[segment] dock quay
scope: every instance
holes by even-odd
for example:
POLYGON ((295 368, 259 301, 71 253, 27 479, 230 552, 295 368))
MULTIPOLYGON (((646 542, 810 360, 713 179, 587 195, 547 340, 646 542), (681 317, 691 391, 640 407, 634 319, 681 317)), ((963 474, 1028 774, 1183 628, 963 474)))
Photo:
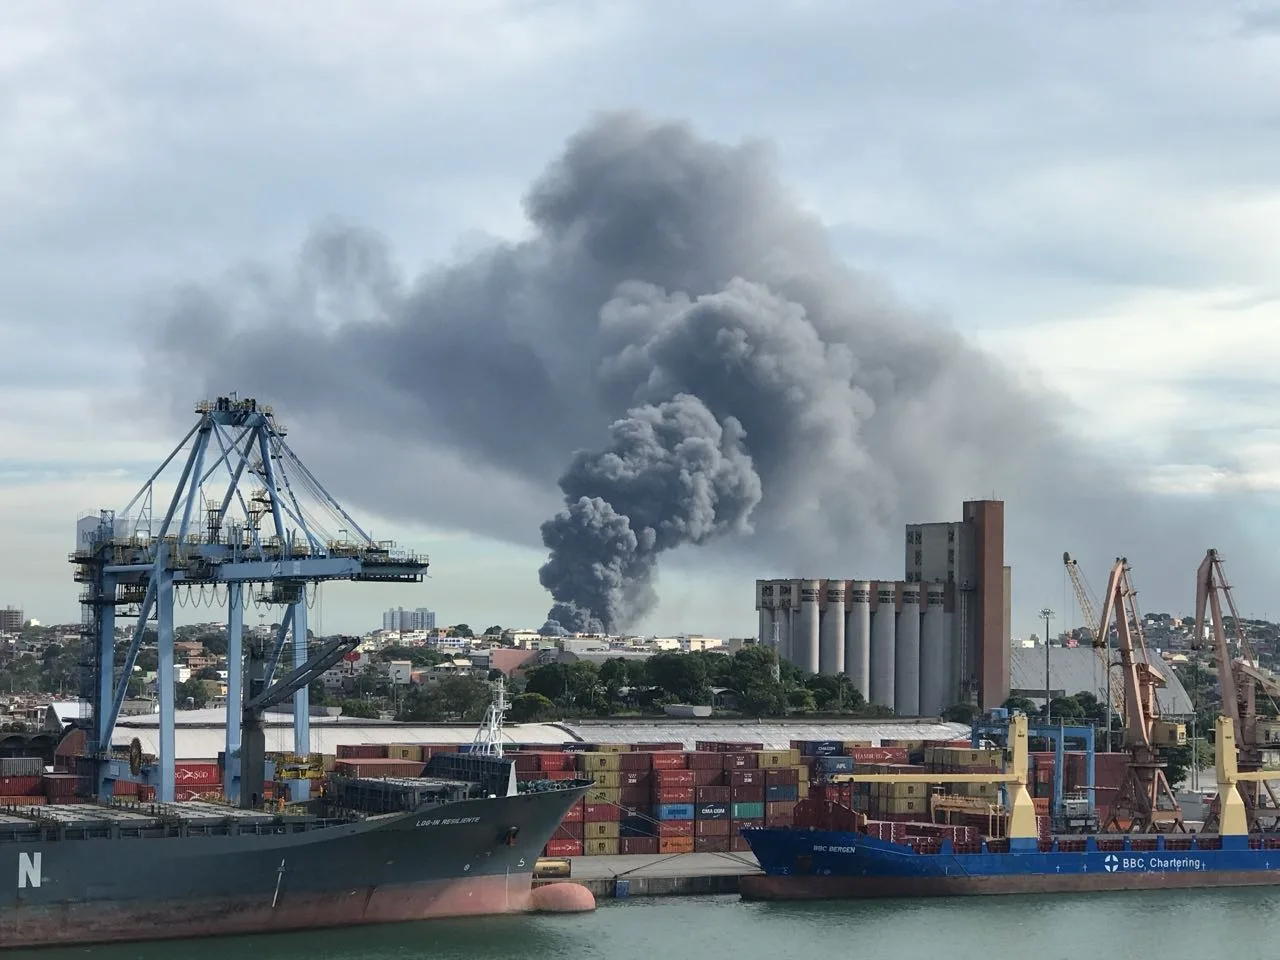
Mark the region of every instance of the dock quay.
MULTIPOLYGON (((569 880, 585 886, 599 899, 620 899, 629 897, 682 896, 738 893, 741 876, 761 872, 753 854, 744 853, 693 853, 666 855, 626 855, 573 857, 569 880)), ((535 881, 534 886, 563 881, 548 879, 535 881)))

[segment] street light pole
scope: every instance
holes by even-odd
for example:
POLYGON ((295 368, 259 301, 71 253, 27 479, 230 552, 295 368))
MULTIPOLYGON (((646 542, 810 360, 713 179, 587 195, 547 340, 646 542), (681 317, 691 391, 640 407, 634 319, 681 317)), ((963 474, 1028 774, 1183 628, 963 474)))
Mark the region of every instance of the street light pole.
POLYGON ((1049 650, 1049 622, 1056 614, 1046 606, 1040 612, 1040 617, 1044 619, 1045 629, 1044 635, 1045 651, 1045 692, 1046 696, 1045 711, 1045 722, 1049 724, 1051 717, 1051 709, 1050 705, 1051 699, 1050 659, 1049 650))

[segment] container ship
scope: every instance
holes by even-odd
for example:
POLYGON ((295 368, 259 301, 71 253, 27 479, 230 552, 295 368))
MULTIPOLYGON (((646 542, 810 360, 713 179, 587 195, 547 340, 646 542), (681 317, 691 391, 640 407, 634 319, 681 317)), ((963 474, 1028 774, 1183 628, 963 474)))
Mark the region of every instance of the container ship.
POLYGON ((1048 834, 1028 790, 1027 720, 1017 715, 1009 723, 1008 772, 980 774, 900 774, 838 775, 835 780, 887 783, 952 782, 1006 786, 1010 807, 1002 837, 980 836, 973 827, 869 821, 863 814, 832 800, 812 799, 797 806, 792 827, 752 827, 741 831, 764 872, 742 878, 741 895, 748 900, 799 900, 970 895, 1274 885, 1280 883, 1280 834, 1251 834, 1237 783, 1276 777, 1276 771, 1238 771, 1232 722, 1224 716, 1217 723, 1218 834, 1048 834))
POLYGON ((418 778, 331 778, 314 813, 267 812, 209 802, 84 804, 11 806, 0 809, 0 875, 14 886, 0 901, 0 949, 277 931, 527 910, 535 862, 567 811, 582 800, 591 782, 575 778, 520 791, 511 759, 458 753, 432 755, 418 778))

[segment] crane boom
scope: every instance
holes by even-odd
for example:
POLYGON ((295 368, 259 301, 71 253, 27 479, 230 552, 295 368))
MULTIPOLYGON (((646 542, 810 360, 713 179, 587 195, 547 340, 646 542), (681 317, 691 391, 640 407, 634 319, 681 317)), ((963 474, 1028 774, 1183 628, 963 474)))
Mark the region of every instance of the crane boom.
POLYGON ((1158 711, 1154 689, 1164 683, 1163 676, 1151 669, 1127 559, 1117 558, 1111 570, 1095 641, 1106 637, 1114 619, 1125 689, 1126 747, 1129 753, 1128 771, 1109 812, 1104 829, 1119 829, 1139 833, 1185 831, 1181 809, 1170 787, 1154 744, 1154 726, 1158 711))
MULTIPOLYGON (((1247 772, 1261 770, 1263 766, 1263 750, 1258 740, 1256 702, 1259 689, 1270 697, 1277 685, 1255 667, 1256 660, 1243 628, 1226 575, 1221 555, 1214 549, 1208 549, 1197 571, 1196 610, 1192 647, 1198 649, 1203 645, 1207 626, 1211 635, 1222 700, 1222 713, 1231 723, 1238 752, 1237 769, 1247 772), (1223 599, 1232 618, 1238 657, 1232 657, 1227 638, 1222 606, 1223 599)), ((1265 809, 1274 822, 1278 801, 1267 781, 1255 781, 1242 785, 1240 791, 1249 830, 1258 830, 1264 827, 1259 819, 1265 809), (1271 800, 1269 805, 1264 802, 1264 795, 1271 800)), ((1211 816, 1205 828, 1216 827, 1215 817, 1211 816)))
MULTIPOLYGON (((1076 560, 1071 557, 1069 553, 1064 552, 1063 559, 1083 620, 1092 630, 1099 622, 1095 607, 1083 575, 1076 560)), ((1094 635, 1092 644, 1104 673, 1105 686, 1111 709, 1122 716, 1124 715, 1123 686, 1111 684, 1111 664, 1109 634, 1101 637, 1094 635)))

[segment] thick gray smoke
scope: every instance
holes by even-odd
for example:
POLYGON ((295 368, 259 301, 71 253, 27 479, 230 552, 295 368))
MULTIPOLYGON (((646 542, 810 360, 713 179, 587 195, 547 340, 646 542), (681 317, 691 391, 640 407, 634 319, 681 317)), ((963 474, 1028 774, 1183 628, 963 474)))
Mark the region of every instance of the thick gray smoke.
POLYGON ((761 498, 761 485, 749 455, 743 451, 743 428, 730 416, 721 424, 699 398, 681 393, 665 403, 635 408, 611 426, 611 443, 599 453, 579 452, 560 482, 566 501, 566 508, 542 526, 542 537, 552 556, 540 570, 540 580, 556 600, 549 618, 570 631, 608 632, 620 624, 632 624, 654 606, 653 572, 659 554, 683 544, 700 544, 722 533, 750 532, 749 517, 761 498))
POLYGON ((740 563, 746 585, 734 604, 749 612, 751 576, 901 577, 903 522, 958 518, 961 499, 998 495, 1008 502, 1010 555, 1020 565, 1014 592, 1033 608, 1062 595, 1061 552, 1070 549, 1101 580, 1112 557, 1131 555, 1140 584, 1171 583, 1164 599, 1184 606, 1213 521, 1145 494, 1107 458, 1062 432, 1063 407, 942 326, 899 306, 879 285, 847 267, 831 251, 824 228, 780 185, 771 150, 758 142, 730 146, 702 140, 687 127, 626 113, 601 117, 575 136, 527 194, 531 239, 501 244, 406 282, 379 240, 361 231, 327 226, 309 240, 293 276, 258 269, 182 292, 166 309, 159 372, 170 376, 177 409, 187 412, 194 390, 255 392, 298 418, 347 427, 339 453, 311 452, 317 469, 380 513, 532 543, 540 527, 550 556, 540 575, 556 603, 552 613, 574 627, 631 627, 654 606, 654 567, 663 551, 703 543, 702 556, 740 563))

